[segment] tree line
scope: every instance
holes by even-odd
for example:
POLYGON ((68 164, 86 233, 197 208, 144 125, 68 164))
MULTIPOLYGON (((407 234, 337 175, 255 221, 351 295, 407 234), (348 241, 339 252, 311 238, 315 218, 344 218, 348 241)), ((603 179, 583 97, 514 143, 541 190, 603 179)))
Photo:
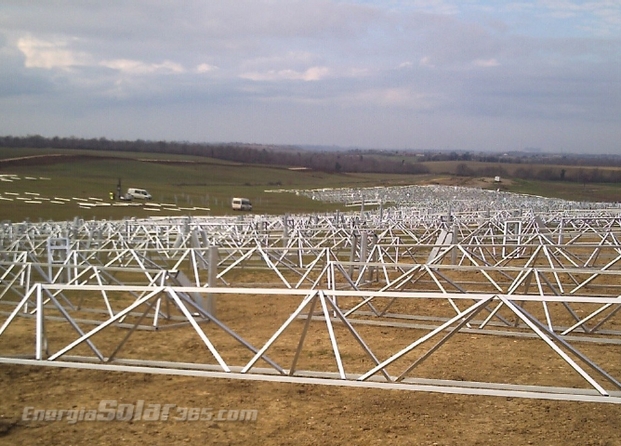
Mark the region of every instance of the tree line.
POLYGON ((515 178, 528 180, 551 181, 559 181, 585 183, 621 183, 621 169, 603 169, 595 167, 560 166, 530 165, 518 166, 511 168, 506 168, 501 165, 493 165, 481 167, 473 167, 472 164, 460 163, 456 167, 454 173, 459 176, 472 177, 492 177, 499 176, 503 178, 515 178))
POLYGON ((370 173, 429 174, 431 162, 450 161, 441 173, 434 169, 436 173, 473 177, 477 176, 515 178, 549 181, 563 181, 589 183, 621 183, 621 158, 617 155, 566 155, 520 152, 510 152, 501 154, 446 151, 427 151, 415 153, 411 151, 369 150, 354 149, 338 150, 305 149, 300 147, 241 143, 206 143, 134 140, 110 140, 106 138, 48 137, 38 135, 18 136, 0 136, 0 147, 83 150, 110 152, 154 153, 186 155, 211 158, 247 164, 305 168, 320 171, 340 173, 370 173))
POLYGON ((123 140, 111 140, 104 138, 87 139, 71 137, 58 137, 48 138, 37 135, 22 137, 0 136, 0 146, 49 149, 64 149, 87 150, 116 152, 161 153, 206 157, 240 163, 289 167, 300 167, 321 171, 343 173, 386 173, 419 174, 428 173, 428 169, 420 163, 377 156, 366 156, 358 151, 346 152, 307 150, 291 146, 282 146, 240 143, 222 143, 218 144, 137 140, 133 141, 123 140))

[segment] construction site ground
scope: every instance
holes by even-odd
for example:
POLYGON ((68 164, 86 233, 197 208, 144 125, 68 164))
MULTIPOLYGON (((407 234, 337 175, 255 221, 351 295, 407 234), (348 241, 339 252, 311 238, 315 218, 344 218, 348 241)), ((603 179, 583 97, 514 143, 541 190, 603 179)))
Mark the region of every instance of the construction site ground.
MULTIPOLYGON (((12 445, 85 444, 112 445, 124 444, 299 445, 333 444, 432 445, 621 445, 621 405, 423 392, 240 380, 0 364, 0 444, 12 445), (93 413, 105 399, 128 405, 172 405, 169 420, 57 421, 32 420, 33 410, 73 410, 93 413), (183 419, 183 408, 203 410, 207 416, 197 420, 183 419), (247 421, 233 420, 238 412, 256 410, 256 419, 247 421)), ((441 379, 583 387, 589 387, 540 340, 459 333, 418 368, 413 376, 441 379)), ((300 301, 283 304, 281 299, 242 297, 218 299, 217 317, 257 346, 263 344, 300 301)), ((212 357, 191 326, 164 330, 135 332, 123 348, 121 357, 214 363, 212 357)), ((298 368, 306 370, 336 370, 323 320, 312 321, 298 368)), ((376 352, 392 353, 425 333, 419 329, 358 327, 359 332, 376 352)), ((33 319, 24 318, 11 326, 0 349, 5 355, 24 350, 23 346, 34 345, 33 319)), ((586 353, 603 361, 602 366, 616 377, 621 372, 621 348, 615 345, 580 344, 586 353)), ((253 354, 238 346, 209 323, 203 325, 212 342, 229 353, 224 359, 231 364, 245 364, 253 354)), ((335 324, 345 366, 354 371, 369 369, 370 362, 363 364, 356 353, 357 343, 335 324)), ((288 344, 295 347, 303 321, 299 319, 271 353, 274 359, 287 365, 288 344)), ((58 322, 45 322, 52 348, 75 334, 58 322)), ((94 340, 107 354, 128 330, 113 329, 94 340)), ((451 312, 447 302, 440 302, 434 313, 451 312)), ((87 347, 79 346, 73 354, 89 354, 87 347)))

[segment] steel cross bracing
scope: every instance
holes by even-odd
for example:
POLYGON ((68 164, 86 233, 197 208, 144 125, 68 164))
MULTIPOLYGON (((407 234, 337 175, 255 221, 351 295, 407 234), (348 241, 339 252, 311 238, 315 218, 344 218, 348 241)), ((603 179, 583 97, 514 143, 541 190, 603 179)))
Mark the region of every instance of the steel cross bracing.
POLYGON ((3 224, 0 233, 0 324, 0 362, 145 371, 330 384, 611 402, 620 403, 619 387, 621 330, 619 290, 621 225, 618 210, 589 205, 581 207, 535 199, 536 206, 514 205, 495 210, 471 203, 453 204, 449 212, 403 207, 321 215, 179 218, 89 222, 3 224), (442 379, 425 369, 427 363, 442 362, 442 352, 470 337, 491 335, 510 340, 507 349, 534 342, 549 349, 579 381, 566 376, 543 383, 442 379), (158 337, 172 329, 194 333, 208 356, 178 361, 179 349, 167 353, 158 337), (238 319, 223 311, 252 309, 269 299, 277 301, 277 310, 238 319), (265 315, 261 337, 245 323, 265 315), (135 354, 128 346, 136 341, 148 347, 135 354), (326 336, 327 344, 314 351, 317 336, 326 336))
MULTIPOLYGON (((392 292, 376 293, 370 296, 368 292, 318 289, 227 288, 178 287, 155 284, 151 286, 127 286, 57 285, 40 283, 31 287, 7 316, 0 327, 3 350, 0 362, 7 363, 181 374, 274 380, 356 386, 406 388, 422 390, 614 403, 621 403, 621 385, 615 375, 577 347, 573 339, 561 336, 550 329, 527 309, 525 303, 560 303, 559 297, 519 296, 519 301, 510 295, 477 293, 463 294, 392 292), (522 321, 530 334, 559 359, 574 376, 559 381, 571 383, 572 388, 504 383, 466 382, 420 377, 415 373, 441 352, 442 348, 464 336, 464 331, 484 310, 502 305, 506 314, 522 321), (383 299, 432 302, 448 298, 456 301, 460 310, 441 324, 427 330, 412 328, 399 330, 404 339, 386 344, 377 340, 370 328, 348 314, 344 300, 373 301, 383 299), (205 311, 190 295, 205 292, 219 295, 221 300, 250 298, 254 299, 277 298, 278 302, 291 310, 287 317, 266 319, 269 334, 258 339, 252 327, 241 325, 233 327, 225 320, 205 311), (147 319, 165 318, 176 313, 203 348, 203 353, 192 352, 192 357, 182 361, 173 360, 181 353, 167 351, 167 330, 140 337, 136 328, 147 319), (138 296, 123 307, 102 316, 98 324, 89 325, 77 317, 80 311, 66 311, 67 303, 57 298, 59 290, 68 297, 103 292, 113 302, 117 296, 129 292, 138 296), (15 347, 14 341, 25 330, 34 334, 34 343, 15 347), (309 362, 305 355, 321 352, 320 372, 309 368, 309 362), (324 350, 314 350, 319 326, 326 338, 324 350), (31 313, 33 318, 18 317, 31 313), (136 346, 141 355, 136 357, 136 346)), ((575 297, 561 298, 575 305, 594 302, 600 305, 621 305, 620 298, 575 297)), ((603 363, 610 364, 606 358, 599 358, 603 363)), ((382 334, 388 329, 380 325, 382 334)), ((362 322, 376 322, 365 318, 362 322)), ((176 330, 183 329, 177 322, 176 330)))

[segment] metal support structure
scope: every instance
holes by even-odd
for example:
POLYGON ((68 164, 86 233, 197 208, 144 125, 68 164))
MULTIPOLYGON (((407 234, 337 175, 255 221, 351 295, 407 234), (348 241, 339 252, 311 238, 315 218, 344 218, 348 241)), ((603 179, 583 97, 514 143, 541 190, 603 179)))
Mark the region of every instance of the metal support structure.
MULTIPOLYGON (((0 227, 0 363, 31 364, 175 374, 194 373, 209 376, 446 392, 621 403, 621 367, 616 359, 621 353, 621 209, 609 206, 583 205, 534 197, 514 197, 486 191, 445 191, 441 198, 428 189, 373 188, 374 190, 340 191, 342 203, 381 203, 379 211, 308 215, 177 218, 90 222, 86 221, 5 224, 0 227), (458 339, 464 340, 475 334, 512 340, 506 348, 537 340, 563 364, 568 387, 560 388, 538 383, 534 375, 532 385, 446 380, 418 375, 458 339), (188 362, 162 361, 167 344, 156 337, 175 330, 195 338, 205 352, 188 362), (155 339, 139 358, 126 354, 140 331, 155 339), (2 341, 30 328, 36 344, 22 345, 2 341), (272 311, 261 314, 262 302, 276 301, 272 311), (255 324, 260 317, 264 338, 257 337, 255 324), (237 319, 231 316, 249 309, 254 314, 237 319), (399 206, 395 193, 410 200, 399 206), (412 197, 428 201, 412 203, 412 197)), ((332 199, 337 190, 303 192, 314 198, 332 199)))
MULTIPOLYGON (((216 286, 217 277, 218 271, 218 247, 214 246, 209 246, 209 265, 208 282, 209 286, 216 286)), ((207 297, 205 309, 210 315, 216 316, 216 296, 212 294, 207 294, 207 297)))

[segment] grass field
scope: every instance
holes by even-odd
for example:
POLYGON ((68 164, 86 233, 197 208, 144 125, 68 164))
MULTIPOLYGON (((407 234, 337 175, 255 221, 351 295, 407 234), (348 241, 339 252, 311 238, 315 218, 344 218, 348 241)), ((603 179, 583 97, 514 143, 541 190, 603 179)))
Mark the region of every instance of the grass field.
POLYGON ((555 181, 537 181, 515 180, 514 183, 508 190, 515 192, 543 196, 554 197, 574 201, 603 202, 616 202, 621 200, 621 184, 597 183, 575 183, 555 181))
POLYGON ((174 155, 114 152, 71 151, 0 148, 0 220, 20 221, 59 220, 78 218, 89 219, 119 219, 127 217, 144 217, 163 214, 194 215, 231 215, 230 202, 235 195, 250 198, 254 206, 253 213, 268 214, 332 212, 344 206, 317 202, 291 193, 276 193, 272 191, 283 189, 289 190, 331 187, 363 187, 437 183, 481 187, 497 187, 513 192, 555 197, 579 201, 617 201, 621 193, 621 184, 574 183, 557 181, 512 180, 497 184, 481 182, 479 178, 458 177, 450 174, 455 171, 456 162, 426 163, 432 173, 425 175, 370 174, 354 173, 330 173, 314 171, 296 171, 281 167, 237 164, 203 157, 174 155), (153 203, 169 205, 168 211, 156 207, 146 210, 142 205, 126 206, 114 206, 108 194, 115 191, 120 179, 123 193, 130 187, 145 188, 153 195, 153 203), (80 206, 80 199, 98 201, 101 206, 80 206), (38 158, 14 159, 33 156, 38 158))
MULTIPOLYGON (((63 220, 77 217, 87 219, 118 219, 126 217, 142 217, 157 215, 158 211, 144 210, 142 206, 105 206, 89 208, 80 207, 77 200, 91 199, 100 200, 102 204, 111 204, 109 193, 114 192, 120 179, 123 193, 129 187, 145 188, 152 194, 154 203, 173 204, 182 209, 177 213, 185 215, 217 215, 232 214, 230 203, 232 198, 238 196, 250 198, 254 206, 253 213, 274 214, 334 211, 338 206, 318 202, 290 193, 275 193, 271 191, 282 189, 292 190, 331 187, 364 187, 380 185, 413 184, 418 178, 404 175, 354 174, 333 174, 309 171, 296 171, 280 167, 243 165, 205 158, 160 155, 156 157, 152 154, 148 157, 141 153, 132 157, 126 153, 120 158, 95 153, 66 151, 67 158, 43 158, 0 164, 0 175, 4 176, 1 183, 0 220, 16 221, 63 220), (53 203, 54 198, 69 199, 65 204, 53 203), (32 200, 16 199, 21 198, 36 198, 32 200), (26 201, 43 201, 38 204, 26 201)), ((0 160, 35 155, 52 155, 26 150, 22 153, 13 149, 1 149, 0 160)))

